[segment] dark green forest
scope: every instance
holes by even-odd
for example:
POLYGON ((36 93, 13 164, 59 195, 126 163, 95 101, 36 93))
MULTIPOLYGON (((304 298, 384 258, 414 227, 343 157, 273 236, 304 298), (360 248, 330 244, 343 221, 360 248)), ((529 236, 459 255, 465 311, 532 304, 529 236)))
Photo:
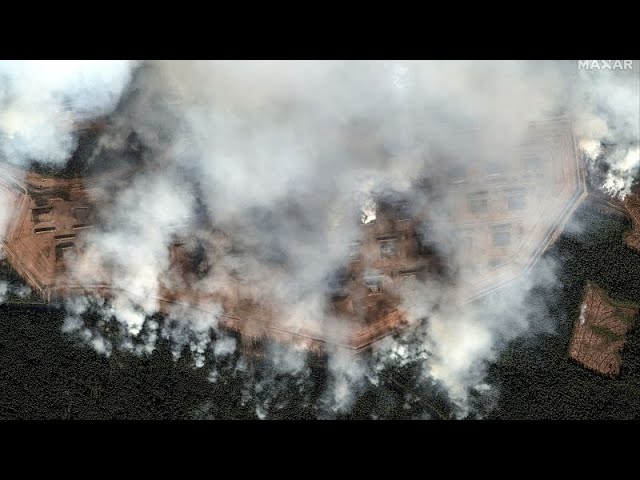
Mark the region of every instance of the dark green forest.
MULTIPOLYGON (((257 357, 246 360, 239 351, 223 360, 210 358, 205 368, 195 369, 187 348, 179 360, 173 360, 168 343, 161 340, 152 355, 141 357, 115 350, 109 358, 98 354, 72 336, 60 332, 65 313, 53 307, 7 303, 0 307, 0 419, 108 419, 257 418, 255 406, 267 404, 268 418, 324 418, 322 405, 327 379, 325 365, 321 359, 314 359, 303 377, 280 375, 257 357), (211 383, 207 378, 213 368, 217 371, 217 381, 211 383)), ((533 291, 528 301, 544 303, 551 315, 553 333, 545 326, 508 344, 497 361, 489 369, 487 382, 496 387, 481 416, 499 419, 558 418, 640 418, 640 329, 636 328, 627 337, 621 374, 613 380, 588 371, 568 360, 568 345, 572 324, 578 313, 585 281, 593 281, 619 301, 640 301, 640 255, 626 248, 622 241, 623 234, 630 226, 627 220, 602 212, 592 204, 585 204, 575 215, 579 231, 570 228, 545 255, 558 260, 559 290, 542 289, 533 291)), ((420 371, 416 364, 403 367, 391 367, 380 374, 378 386, 362 387, 351 410, 336 418, 450 418, 450 407, 437 386, 416 382, 420 371)))
POLYGON ((625 246, 621 239, 631 226, 629 220, 610 216, 588 204, 579 209, 574 218, 583 229, 577 233, 565 233, 547 254, 559 260, 562 294, 529 300, 544 301, 556 322, 555 334, 540 334, 532 338, 521 338, 511 343, 489 371, 488 383, 499 386, 498 402, 490 417, 500 419, 640 419, 640 331, 637 327, 628 334, 622 354, 622 367, 620 375, 614 378, 607 378, 589 371, 568 359, 568 344, 573 323, 578 316, 585 282, 591 281, 603 288, 613 300, 637 303, 640 299, 640 255, 625 246))

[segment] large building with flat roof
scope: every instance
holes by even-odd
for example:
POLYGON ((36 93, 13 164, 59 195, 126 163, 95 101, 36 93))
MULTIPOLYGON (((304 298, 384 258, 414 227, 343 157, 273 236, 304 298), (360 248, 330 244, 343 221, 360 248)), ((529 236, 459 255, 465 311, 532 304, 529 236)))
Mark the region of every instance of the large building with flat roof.
MULTIPOLYGON (((361 224, 360 240, 350 246, 352 251, 343 269, 337 273, 330 289, 331 314, 348 326, 346 338, 336 340, 310 326, 295 328, 283 321, 277 306, 242 297, 239 285, 229 284, 224 292, 217 291, 204 294, 189 290, 187 281, 166 283, 186 285, 182 291, 167 287, 162 289, 158 300, 163 308, 177 305, 214 311, 213 304, 222 306, 221 325, 239 332, 249 339, 269 338, 298 344, 313 350, 322 350, 327 343, 336 343, 345 348, 360 351, 406 324, 399 293, 404 282, 436 275, 447 276, 445 265, 451 262, 439 246, 443 241, 430 239, 429 231, 449 231, 456 261, 461 266, 458 275, 460 302, 472 301, 516 279, 527 272, 559 234, 569 217, 587 194, 584 171, 568 120, 555 120, 530 125, 526 141, 502 158, 470 161, 464 149, 432 178, 444 194, 441 211, 433 212, 426 207, 417 212, 409 199, 378 199, 375 219, 361 224)), ((67 273, 85 245, 85 232, 92 229, 101 204, 94 193, 112 181, 107 175, 92 179, 58 180, 24 172, 3 164, 0 168, 0 188, 12 207, 3 244, 8 261, 27 283, 47 300, 76 292, 109 295, 110 285, 76 285, 67 273)), ((172 274, 186 277, 191 264, 183 242, 177 241, 171 248, 172 274)))
POLYGON ((447 192, 449 209, 445 216, 435 219, 455 226, 457 233, 465 242, 463 250, 465 257, 461 263, 470 271, 463 277, 466 284, 465 295, 469 300, 479 297, 512 280, 529 270, 536 261, 561 232, 566 222, 577 207, 588 195, 583 167, 569 121, 558 120, 530 125, 526 141, 513 150, 511 155, 499 161, 491 160, 469 162, 442 174, 439 182, 448 184, 447 192))

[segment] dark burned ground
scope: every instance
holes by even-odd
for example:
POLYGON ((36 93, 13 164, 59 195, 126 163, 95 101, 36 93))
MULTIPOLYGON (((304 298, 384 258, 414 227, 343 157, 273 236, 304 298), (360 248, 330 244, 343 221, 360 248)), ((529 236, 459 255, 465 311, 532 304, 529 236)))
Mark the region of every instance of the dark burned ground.
MULTIPOLYGON (((141 358, 125 353, 115 353, 107 359, 60 331, 65 314, 54 309, 5 305, 0 307, 0 418, 149 419, 180 418, 256 418, 256 403, 271 398, 268 418, 316 418, 324 415, 316 408, 327 381, 322 362, 314 362, 310 377, 302 385, 295 379, 275 374, 272 368, 261 368, 258 358, 243 371, 235 368, 239 354, 215 365, 220 377, 214 384, 206 380, 215 360, 211 359, 205 368, 195 369, 187 351, 179 361, 174 361, 167 345, 161 342, 154 354, 141 358)), ((579 313, 583 289, 588 280, 603 288, 614 300, 629 301, 640 299, 640 255, 623 246, 622 235, 629 223, 599 213, 586 204, 575 214, 585 230, 579 235, 565 234, 547 254, 559 260, 560 295, 549 290, 534 291, 529 301, 544 303, 550 311, 556 334, 538 333, 511 343, 489 371, 488 383, 497 386, 498 395, 491 403, 489 418, 640 418, 640 327, 627 334, 620 375, 612 379, 593 373, 569 360, 568 347, 572 326, 579 313)), ((448 418, 448 405, 433 386, 417 384, 418 370, 415 365, 383 371, 378 386, 360 393, 350 413, 338 418, 448 418)))

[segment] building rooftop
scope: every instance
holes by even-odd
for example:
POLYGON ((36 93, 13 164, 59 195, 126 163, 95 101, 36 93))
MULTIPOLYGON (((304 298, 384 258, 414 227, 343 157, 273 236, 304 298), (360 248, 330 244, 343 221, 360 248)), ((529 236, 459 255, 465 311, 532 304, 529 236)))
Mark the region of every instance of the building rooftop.
MULTIPOLYGON (((447 261, 429 237, 429 229, 454 228, 453 240, 464 258, 455 259, 463 266, 459 302, 467 302, 486 294, 517 278, 529 269, 559 234, 570 215, 587 194, 583 170, 568 121, 558 120, 530 126, 527 141, 514 150, 508 161, 465 162, 444 171, 435 181, 447 186, 445 192, 448 211, 437 215, 426 210, 412 213, 410 200, 378 201, 375 221, 361 224, 362 234, 359 242, 353 244, 350 259, 332 283, 330 303, 334 315, 349 326, 350 336, 340 345, 358 352, 407 323, 400 309, 399 287, 405 282, 431 275, 448 275, 443 266, 447 261)), ((4 242, 8 260, 17 272, 46 299, 79 291, 108 295, 109 285, 90 287, 74 284, 67 274, 69 266, 84 248, 85 232, 93 228, 100 205, 95 194, 110 176, 87 179, 59 180, 21 171, 3 164, 0 168, 0 187, 13 204, 13 212, 4 242)), ((243 298, 232 283, 226 290, 201 294, 186 287, 181 291, 167 287, 161 290, 159 301, 166 308, 177 303, 208 310, 214 303, 223 307, 222 325, 240 332, 248 338, 270 337, 281 341, 294 342, 310 349, 322 349, 325 342, 332 342, 323 332, 292 328, 279 318, 277 307, 243 298)), ((170 256, 173 262, 172 273, 187 276, 195 261, 185 251, 184 242, 176 241, 170 256)), ((188 286, 190 281, 178 282, 188 286)))

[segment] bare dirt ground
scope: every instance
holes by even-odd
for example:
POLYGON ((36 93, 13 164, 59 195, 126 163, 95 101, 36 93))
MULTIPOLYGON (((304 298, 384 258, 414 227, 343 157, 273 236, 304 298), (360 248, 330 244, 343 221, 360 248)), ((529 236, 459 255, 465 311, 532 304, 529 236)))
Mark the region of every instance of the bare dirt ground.
POLYGON ((592 284, 588 284, 585 293, 580 316, 575 324, 573 335, 570 344, 570 357, 579 363, 590 369, 605 375, 614 376, 620 372, 621 364, 620 352, 624 345, 626 333, 631 329, 636 319, 638 311, 636 307, 614 303, 599 288, 592 284))

